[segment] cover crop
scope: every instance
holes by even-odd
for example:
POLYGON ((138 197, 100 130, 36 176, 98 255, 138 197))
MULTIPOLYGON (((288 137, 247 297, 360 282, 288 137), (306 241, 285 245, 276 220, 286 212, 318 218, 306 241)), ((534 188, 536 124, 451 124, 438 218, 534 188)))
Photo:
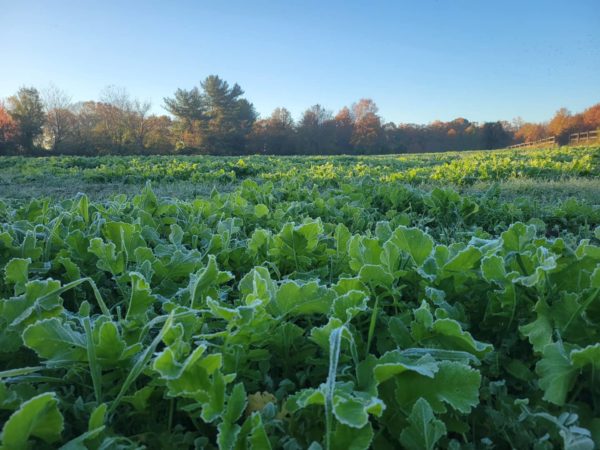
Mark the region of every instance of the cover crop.
POLYGON ((248 178, 278 182, 292 179, 303 182, 332 183, 336 181, 355 182, 368 178, 383 183, 403 182, 466 186, 478 182, 490 182, 514 179, 533 179, 560 180, 572 178, 587 178, 599 176, 600 147, 565 147, 548 149, 448 152, 439 153, 372 156, 326 156, 278 157, 253 155, 244 157, 178 156, 156 156, 134 157, 115 156, 87 157, 59 156, 39 158, 17 157, 0 157, 0 185, 27 185, 31 183, 41 183, 40 189, 54 184, 64 189, 69 184, 94 183, 105 188, 107 183, 123 185, 144 183, 148 180, 163 184, 174 183, 235 184, 248 178))
POLYGON ((148 186, 131 200, 122 195, 96 203, 83 194, 66 201, 36 200, 13 207, 0 203, 0 397, 1 449, 130 449, 137 448, 244 449, 434 449, 516 448, 592 450, 600 441, 600 233, 597 208, 559 205, 542 220, 526 210, 490 197, 476 199, 439 188, 427 194, 396 185, 366 184, 318 190, 296 179, 280 187, 248 181, 232 192, 186 201, 158 198, 148 186))

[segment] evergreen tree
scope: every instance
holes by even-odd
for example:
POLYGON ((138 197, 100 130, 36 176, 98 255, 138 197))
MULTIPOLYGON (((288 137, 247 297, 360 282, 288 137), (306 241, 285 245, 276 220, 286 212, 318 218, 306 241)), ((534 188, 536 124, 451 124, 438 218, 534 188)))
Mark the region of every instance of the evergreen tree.
POLYGON ((37 138, 41 136, 45 119, 44 107, 39 94, 38 90, 32 87, 21 87, 16 95, 8 98, 9 113, 13 119, 17 122, 19 129, 19 142, 23 149, 29 151, 33 150, 36 143, 37 138))
POLYGON ((230 87, 228 83, 215 75, 210 75, 201 84, 201 90, 196 87, 188 91, 180 89, 176 91, 174 98, 165 98, 165 107, 176 117, 179 130, 183 136, 180 146, 197 148, 205 152, 225 154, 244 152, 247 138, 256 119, 256 113, 252 104, 242 97, 243 91, 239 85, 235 84, 230 87))

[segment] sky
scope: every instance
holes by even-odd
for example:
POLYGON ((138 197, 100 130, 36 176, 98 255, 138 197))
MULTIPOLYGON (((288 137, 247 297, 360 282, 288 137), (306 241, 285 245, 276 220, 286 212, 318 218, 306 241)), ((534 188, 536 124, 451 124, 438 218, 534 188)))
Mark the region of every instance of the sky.
POLYGON ((600 0, 493 1, 489 0, 335 1, 249 0, 244 1, 64 0, 0 0, 0 99, 15 93, 20 86, 34 86, 41 90, 53 82, 76 100, 96 99, 107 85, 125 86, 132 96, 152 102, 154 112, 164 114, 162 98, 171 96, 177 88, 191 88, 213 73, 232 83, 237 82, 263 118, 280 105, 288 108, 297 119, 308 106, 318 103, 334 112, 362 98, 373 98, 383 119, 399 123, 420 123, 464 117, 475 122, 509 120, 519 116, 528 121, 547 121, 560 106, 578 112, 600 101, 600 0))

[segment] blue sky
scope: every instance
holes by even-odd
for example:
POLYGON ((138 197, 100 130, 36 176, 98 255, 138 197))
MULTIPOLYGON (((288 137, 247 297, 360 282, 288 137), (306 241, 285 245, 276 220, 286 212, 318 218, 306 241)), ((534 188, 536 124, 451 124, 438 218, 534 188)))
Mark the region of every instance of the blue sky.
POLYGON ((0 0, 0 98, 12 95, 22 84, 44 88, 51 81, 77 100, 95 99, 108 84, 126 87, 133 96, 152 101, 154 112, 163 113, 162 98, 171 95, 177 87, 190 88, 209 74, 217 74, 231 82, 238 82, 261 115, 266 116, 277 106, 286 106, 296 117, 311 104, 319 103, 334 111, 365 96, 375 100, 384 119, 395 122, 426 123, 435 120, 449 120, 461 116, 474 121, 509 119, 519 116, 532 121, 546 120, 562 105, 576 112, 600 101, 600 0, 526 1, 457 0, 371 1, 172 1, 0 0))

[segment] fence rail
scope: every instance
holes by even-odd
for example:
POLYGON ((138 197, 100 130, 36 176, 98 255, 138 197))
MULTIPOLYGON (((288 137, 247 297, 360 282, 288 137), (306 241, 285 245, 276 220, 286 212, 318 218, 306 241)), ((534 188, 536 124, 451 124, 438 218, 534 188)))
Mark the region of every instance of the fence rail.
POLYGON ((594 130, 590 131, 575 133, 570 135, 569 144, 572 145, 576 145, 584 143, 599 141, 600 139, 600 134, 599 130, 594 130))
MULTIPOLYGON (((600 142, 600 129, 596 130, 592 130, 583 132, 574 133, 569 136, 569 145, 579 145, 600 142)), ((525 148, 542 147, 553 147, 558 146, 559 142, 556 136, 529 142, 526 142, 509 146, 507 149, 525 148)), ((563 146, 566 142, 562 141, 563 146)))
POLYGON ((555 135, 551 137, 534 141, 517 144, 507 147, 509 149, 521 148, 542 147, 552 147, 557 146, 557 140, 555 135))

